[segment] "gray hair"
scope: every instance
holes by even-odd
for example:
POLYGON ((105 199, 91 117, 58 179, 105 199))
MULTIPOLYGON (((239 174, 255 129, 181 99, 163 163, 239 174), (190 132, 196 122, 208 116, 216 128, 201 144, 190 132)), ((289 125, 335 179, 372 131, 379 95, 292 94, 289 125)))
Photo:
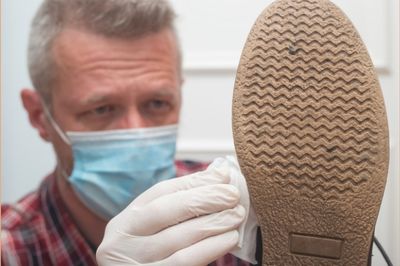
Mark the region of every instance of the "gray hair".
POLYGON ((46 104, 50 104, 51 96, 51 89, 56 78, 56 66, 51 52, 52 44, 61 31, 68 26, 80 27, 91 32, 108 37, 125 38, 140 38, 147 34, 155 33, 163 29, 170 28, 176 34, 173 23, 174 23, 175 14, 167 0, 44 0, 36 14, 32 22, 28 50, 28 64, 30 76, 34 87, 40 94, 46 104))

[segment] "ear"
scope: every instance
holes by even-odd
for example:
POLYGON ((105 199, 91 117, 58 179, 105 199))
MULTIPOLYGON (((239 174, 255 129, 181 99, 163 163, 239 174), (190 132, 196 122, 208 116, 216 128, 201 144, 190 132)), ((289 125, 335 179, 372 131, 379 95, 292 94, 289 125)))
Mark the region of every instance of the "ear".
POLYGON ((179 94, 181 102, 182 102, 182 89, 185 82, 185 80, 182 76, 180 79, 179 90, 179 94))
POLYGON ((31 125, 38 130, 39 134, 42 139, 46 141, 50 141, 50 137, 48 130, 48 121, 46 117, 44 112, 40 95, 36 91, 28 89, 24 89, 21 93, 21 99, 24 107, 28 114, 31 125))

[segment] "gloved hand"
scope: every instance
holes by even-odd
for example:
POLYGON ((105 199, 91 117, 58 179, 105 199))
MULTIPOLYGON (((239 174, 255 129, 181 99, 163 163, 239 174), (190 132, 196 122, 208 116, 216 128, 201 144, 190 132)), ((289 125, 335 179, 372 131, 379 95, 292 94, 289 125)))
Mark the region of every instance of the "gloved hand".
POLYGON ((181 266, 202 266, 208 264, 227 253, 237 245, 238 239, 237 229, 245 217, 245 211, 243 207, 238 205, 240 196, 238 191, 233 185, 229 185, 229 172, 221 169, 210 171, 205 171, 182 177, 161 182, 151 188, 139 196, 125 209, 108 223, 103 240, 97 251, 96 258, 99 265, 112 266, 116 265, 181 266))

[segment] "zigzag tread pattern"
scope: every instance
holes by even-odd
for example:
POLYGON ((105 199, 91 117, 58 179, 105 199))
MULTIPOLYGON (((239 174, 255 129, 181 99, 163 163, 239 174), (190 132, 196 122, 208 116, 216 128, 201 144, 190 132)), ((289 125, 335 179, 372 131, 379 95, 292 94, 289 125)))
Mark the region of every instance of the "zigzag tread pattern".
POLYGON ((241 130, 251 157, 255 159, 255 164, 277 178, 282 186, 297 190, 301 194, 311 198, 319 198, 324 200, 337 199, 341 194, 354 193, 372 176, 377 152, 378 132, 370 83, 355 43, 351 42, 349 31, 334 17, 309 1, 305 4, 294 2, 276 8, 275 12, 258 21, 257 35, 253 36, 253 44, 248 57, 241 95, 241 106, 243 121, 241 130))

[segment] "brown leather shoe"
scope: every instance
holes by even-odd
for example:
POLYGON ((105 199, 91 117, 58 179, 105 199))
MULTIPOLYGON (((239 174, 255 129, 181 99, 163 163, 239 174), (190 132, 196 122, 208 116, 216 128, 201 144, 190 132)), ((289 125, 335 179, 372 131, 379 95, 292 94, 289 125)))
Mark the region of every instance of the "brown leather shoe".
POLYGON ((236 80, 233 103, 233 130, 236 150, 242 171, 247 180, 252 201, 260 223, 263 241, 263 265, 367 265, 373 233, 385 186, 388 164, 388 129, 384 103, 378 80, 373 65, 366 49, 355 28, 343 12, 328 0, 281 0, 273 3, 259 17, 250 33, 243 52, 236 80))

